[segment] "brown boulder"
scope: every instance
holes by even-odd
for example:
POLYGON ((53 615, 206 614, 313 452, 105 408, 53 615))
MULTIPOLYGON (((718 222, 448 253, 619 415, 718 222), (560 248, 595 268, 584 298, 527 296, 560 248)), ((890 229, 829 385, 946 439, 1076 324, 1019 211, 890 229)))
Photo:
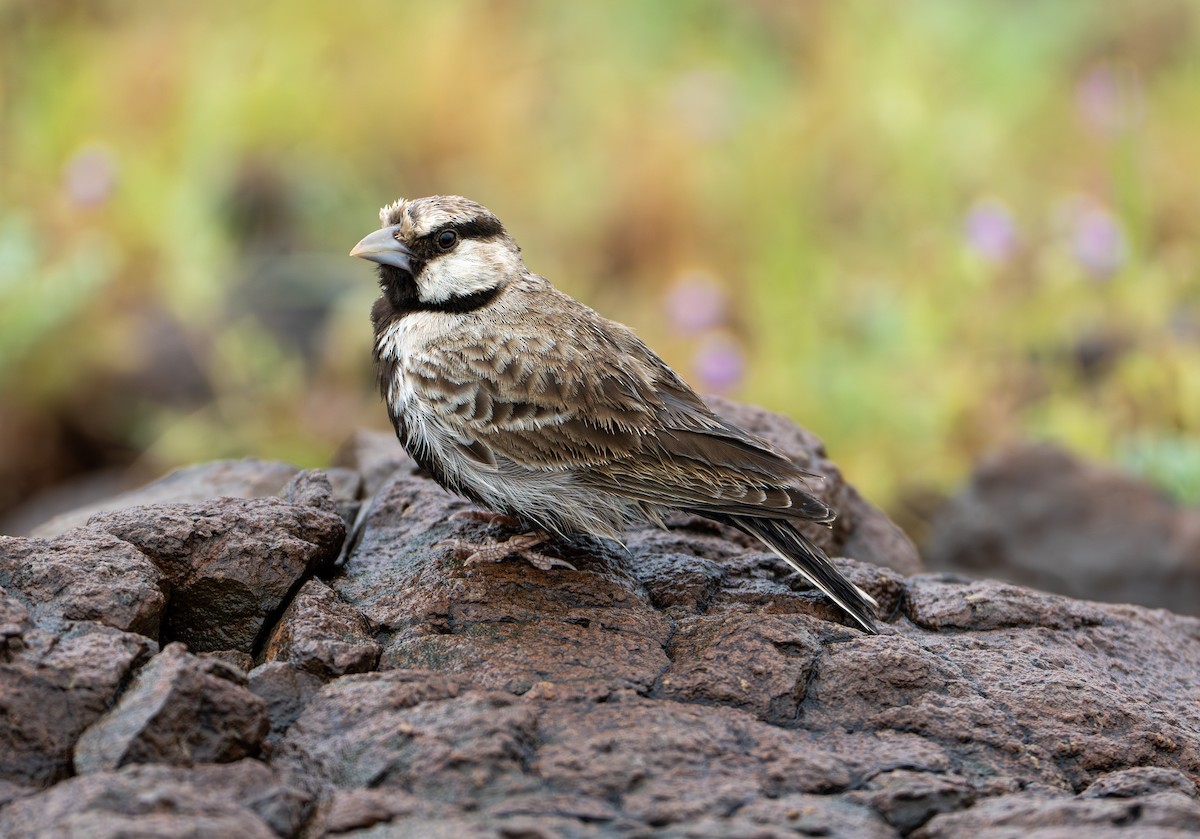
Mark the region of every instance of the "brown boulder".
POLYGON ((166 598, 161 587, 161 576, 155 565, 133 546, 108 534, 81 529, 72 531, 52 540, 0 536, 0 585, 30 609, 32 619, 45 625, 66 621, 93 620, 119 629, 157 638, 166 598))
POLYGON ((0 812, 0 835, 13 839, 40 839, 45 836, 66 839, 118 839, 137 836, 141 839, 175 839, 181 836, 250 839, 270 839, 297 836, 312 810, 309 795, 282 782, 272 768, 251 759, 225 765, 200 765, 190 768, 146 765, 96 773, 66 780, 48 791, 17 801, 0 812))
POLYGON ((1002 451, 979 463, 963 491, 945 504, 935 519, 926 552, 932 568, 992 577, 1079 598, 1167 608, 1180 613, 1200 615, 1200 508, 1180 507, 1144 480, 1086 460, 1053 445, 1023 445, 1002 451))
MULTIPOLYGON (((1195 687, 1200 665, 1200 621, 1136 607, 1084 602, 1000 582, 919 573, 909 544, 881 514, 861 506, 810 436, 763 411, 720 406, 828 479, 817 487, 842 513, 835 528, 811 531, 841 570, 880 601, 881 636, 864 636, 820 594, 795 582, 778 560, 738 533, 694 516, 674 515, 671 530, 631 528, 620 545, 590 539, 554 540, 544 549, 576 567, 543 572, 516 561, 468 567, 438 540, 504 538, 504 528, 450 515, 471 505, 445 492, 388 447, 361 441, 353 455, 379 486, 361 520, 360 538, 338 567, 294 561, 274 610, 258 610, 259 642, 221 654, 243 662, 252 651, 259 659, 246 687, 204 669, 223 666, 188 655, 175 684, 202 684, 202 695, 238 698, 220 705, 231 718, 251 707, 271 786, 281 779, 314 807, 280 806, 285 817, 270 822, 230 789, 218 804, 200 792, 196 776, 137 774, 186 770, 147 766, 97 772, 61 785, 77 796, 21 798, 39 783, 17 769, 0 778, 0 828, 31 824, 43 801, 51 836, 78 822, 101 832, 239 830, 250 836, 261 822, 283 836, 608 837, 958 836, 1182 836, 1196 809, 1194 778, 1200 773, 1200 720, 1195 687), (159 777, 176 816, 142 802, 144 778, 159 777), (93 777, 115 798, 110 816, 91 804, 67 811, 63 801, 90 801, 93 777)), ((332 516, 333 503, 318 479, 295 485, 288 502, 252 508, 209 501, 187 509, 214 508, 255 570, 240 585, 256 590, 271 580, 260 564, 306 532, 308 517, 332 516)), ((202 537, 175 547, 172 527, 145 527, 139 549, 157 560, 169 597, 163 625, 169 631, 179 588, 168 568, 202 569, 222 537, 201 517, 178 532, 202 537)), ((21 600, 0 601, 1 672, 44 632, 21 600)), ((95 731, 127 714, 146 682, 167 683, 148 666, 95 731)), ((133 639, 99 623, 64 621, 65 604, 38 617, 133 639)), ((116 700, 116 686, 104 696, 89 722, 116 700)), ((151 713, 138 731, 158 743, 151 713)), ((114 766, 125 747, 102 751, 114 766)))
POLYGON ((220 660, 190 655, 180 643, 169 644, 145 666, 114 708, 84 732, 76 745, 74 763, 79 774, 115 769, 130 763, 160 763, 187 766, 197 763, 226 763, 256 754, 270 726, 266 703, 247 688, 244 673, 220 660))
POLYGON ((144 637, 89 620, 63 624, 55 617, 51 630, 37 626, 23 604, 0 589, 0 780, 20 786, 43 786, 56 782, 70 773, 72 751, 81 732, 104 713, 136 666, 156 649, 155 643, 144 637))
POLYGON ((345 525, 334 509, 328 482, 314 491, 311 482, 324 480, 301 472, 288 487, 302 495, 301 504, 274 497, 250 499, 221 498, 193 504, 152 505, 97 515, 89 520, 88 528, 111 534, 135 546, 157 566, 172 596, 162 627, 163 641, 182 641, 195 651, 228 650, 252 653, 270 618, 277 613, 300 582, 336 560, 345 534, 345 525))
POLYGON ((1097 799, 1078 797, 1047 797, 1027 794, 1002 796, 986 800, 965 811, 938 815, 914 834, 914 839, 957 839, 964 836, 995 837, 1033 837, 1037 839, 1077 839, 1081 836, 1096 837, 1128 836, 1132 839, 1184 839, 1195 836, 1200 822, 1200 802, 1176 792, 1147 794, 1136 799, 1097 799))
POLYGON ((263 654, 266 661, 288 661, 302 669, 326 679, 352 673, 374 670, 380 658, 380 645, 373 640, 370 624, 362 613, 344 602, 325 584, 317 580, 308 580, 291 601, 275 628, 263 654))
POLYGON ((270 723, 270 730, 263 744, 264 753, 272 752, 283 736, 324 683, 322 678, 289 662, 279 661, 269 661, 253 669, 248 675, 248 688, 266 704, 270 723))
MULTIPOLYGON (((180 468, 146 485, 56 516, 33 528, 31 536, 56 537, 74 528, 83 527, 91 517, 101 513, 159 504, 196 503, 219 497, 228 497, 248 499, 285 495, 287 485, 304 470, 290 464, 249 458, 240 460, 221 460, 180 468)), ((331 482, 333 497, 338 510, 349 523, 353 521, 362 491, 362 484, 358 471, 334 466, 325 471, 331 482)))

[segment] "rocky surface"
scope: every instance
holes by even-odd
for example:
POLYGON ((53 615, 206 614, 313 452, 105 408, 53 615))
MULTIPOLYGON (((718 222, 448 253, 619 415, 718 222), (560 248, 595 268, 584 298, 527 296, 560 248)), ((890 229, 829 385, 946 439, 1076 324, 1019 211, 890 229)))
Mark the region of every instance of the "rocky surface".
POLYGON ((113 709, 84 732, 75 746, 74 766, 79 775, 128 765, 149 763, 188 766, 199 763, 226 763, 257 754, 270 725, 266 702, 247 689, 245 673, 219 659, 198 657, 187 652, 183 644, 171 643, 143 667, 113 709))
POLYGON ((89 529, 114 535, 149 557, 162 574, 161 584, 169 592, 170 604, 162 630, 162 641, 183 641, 194 651, 234 650, 252 654, 268 620, 282 609, 303 580, 337 559, 345 533, 345 523, 335 510, 328 478, 301 472, 283 491, 288 498, 269 497, 245 500, 224 498, 192 503, 157 504, 95 515, 87 521, 89 529), (317 501, 310 503, 314 482, 317 501))
MULTIPOLYGON (((276 461, 246 460, 221 460, 182 468, 144 486, 54 517, 34 528, 31 535, 45 538, 58 536, 74 528, 86 525, 91 517, 97 514, 162 503, 196 503, 219 497, 229 497, 249 499, 284 495, 289 482, 302 471, 299 467, 276 461)), ((324 471, 331 483, 335 505, 348 521, 353 521, 362 492, 362 479, 356 469, 336 465, 324 471)), ((356 442, 361 438, 363 446, 378 445, 375 435, 365 431, 351 442, 356 442)), ((344 456, 351 461, 357 447, 347 443, 344 456)))
POLYGON ((1200 509, 1177 506, 1147 482, 1099 464, 1091 463, 1052 445, 1026 445, 1002 450, 979 464, 964 491, 944 505, 933 525, 926 551, 931 565, 939 569, 998 578, 1075 597, 1116 602, 1130 602, 1200 616, 1200 509))
POLYGON ((811 531, 844 571, 879 601, 883 634, 868 637, 850 626, 822 596, 793 582, 779 562, 737 533, 692 516, 675 516, 672 530, 637 529, 620 546, 589 539, 553 542, 547 549, 576 567, 542 572, 519 562, 466 567, 439 540, 504 538, 502 528, 450 515, 470 505, 444 492, 376 435, 359 435, 338 457, 370 494, 348 551, 336 491, 316 473, 293 474, 280 497, 199 499, 184 494, 98 516, 57 538, 0 540, 0 836, 715 837, 1186 836, 1200 824, 1200 621, 1163 611, 1079 601, 999 582, 923 573, 910 542, 845 483, 812 437, 764 411, 721 403, 720 408, 826 478, 813 486, 843 512, 835 528, 811 531))

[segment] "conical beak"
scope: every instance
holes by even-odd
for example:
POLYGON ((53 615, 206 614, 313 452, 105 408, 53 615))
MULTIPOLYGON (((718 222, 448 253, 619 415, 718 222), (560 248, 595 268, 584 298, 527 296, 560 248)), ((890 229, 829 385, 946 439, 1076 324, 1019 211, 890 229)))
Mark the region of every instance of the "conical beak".
POLYGON ((396 237, 400 230, 400 224, 377 230, 366 236, 351 250, 349 255, 369 260, 384 265, 392 266, 411 273, 411 258, 414 254, 396 237))

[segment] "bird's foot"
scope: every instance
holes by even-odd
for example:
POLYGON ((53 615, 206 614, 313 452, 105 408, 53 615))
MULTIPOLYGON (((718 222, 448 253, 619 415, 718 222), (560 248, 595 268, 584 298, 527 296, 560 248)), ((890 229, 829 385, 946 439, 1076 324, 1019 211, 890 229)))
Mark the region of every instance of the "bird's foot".
POLYGON ((500 542, 475 543, 454 539, 439 541, 433 547, 449 547, 458 555, 469 554, 463 565, 472 565, 485 562, 499 562, 511 556, 522 558, 539 570, 548 571, 556 567, 564 567, 571 570, 577 570, 572 564, 564 560, 535 551, 533 548, 544 543, 549 539, 549 535, 544 533, 528 533, 514 536, 500 542))

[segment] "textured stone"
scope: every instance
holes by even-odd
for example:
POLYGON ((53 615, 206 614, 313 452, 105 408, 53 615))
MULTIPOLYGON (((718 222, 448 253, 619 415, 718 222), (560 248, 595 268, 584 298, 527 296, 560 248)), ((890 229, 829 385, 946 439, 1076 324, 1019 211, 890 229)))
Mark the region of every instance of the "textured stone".
POLYGON ((668 651, 673 662, 658 683, 663 696, 684 701, 720 704, 743 708, 769 722, 788 724, 795 720, 817 657, 821 654, 821 638, 812 625, 816 621, 805 616, 727 612, 688 618, 679 621, 668 651))
POLYGON ((1181 613, 1200 615, 1200 508, 1179 507, 1146 481, 1082 459, 1053 445, 1024 445, 1003 450, 981 462, 960 494, 946 503, 935 518, 926 551, 934 568, 991 577, 1079 598, 1165 607, 1181 613))
MULTIPOLYGON (((290 572, 273 609, 261 609, 254 644, 212 646, 213 655, 242 664, 257 656, 247 689, 238 670, 196 655, 166 677, 174 647, 130 678, 147 653, 114 671, 112 687, 98 693, 89 723, 117 703, 96 731, 136 706, 146 683, 192 685, 235 718, 251 707, 267 777, 242 784, 256 805, 216 776, 181 775, 193 770, 147 765, 95 772, 64 783, 62 800, 36 795, 36 788, 69 772, 61 759, 79 733, 65 728, 50 747, 18 756, 0 776, 0 828, 41 824, 43 835, 175 835, 252 835, 264 825, 283 837, 652 837, 766 839, 811 835, 853 837, 1184 836, 1197 811, 1195 778, 1200 772, 1200 621, 1147 609, 1077 601, 1007 583, 919 573, 909 544, 884 517, 862 507, 811 436, 755 408, 721 407, 827 480, 813 486, 842 512, 836 527, 810 529, 844 573, 880 600, 881 636, 867 636, 744 534, 692 515, 671 514, 670 529, 632 527, 619 545, 591 539, 553 540, 545 549, 577 566, 544 573, 518 561, 467 567, 438 540, 504 538, 503 528, 449 516, 471 506, 437 487, 390 445, 354 455, 371 471, 372 501, 346 562, 290 572)), ((246 553, 223 568, 259 598, 270 577, 256 562, 289 562, 281 535, 343 512, 319 476, 307 472, 261 509, 211 502, 223 522, 254 520, 233 543, 246 553)), ((40 611, 30 595, 0 598, 0 676, 25 690, 40 678, 30 667, 76 635, 149 640, 64 614, 93 600, 79 587, 40 611)), ((202 517, 177 531, 165 526, 138 548, 150 557, 179 556, 179 567, 209 570, 217 531, 202 517), (193 539, 174 551, 172 532, 193 539)), ((127 739, 169 744, 182 726, 155 712, 127 739)), ((164 634, 188 608, 164 562, 164 634)), ((52 689, 12 707, 30 716, 37 701, 63 702, 52 689)), ((195 717, 203 706, 175 700, 159 707, 195 717)), ((217 773, 246 761, 199 768, 217 773)), ((79 661, 69 678, 90 678, 79 661)), ((171 746, 166 761, 191 749, 171 746)))
POLYGON ((18 801, 0 812, 0 834, 10 839, 122 839, 135 836, 141 839, 176 839, 182 837, 265 839, 297 836, 311 813, 311 799, 306 793, 281 781, 275 771, 258 761, 247 760, 225 765, 201 765, 190 768, 158 766, 134 766, 72 778, 43 793, 18 801))
POLYGON ((535 787, 524 767, 535 727, 535 712, 507 693, 464 690, 460 682, 435 674, 413 671, 394 671, 343 677, 325 688, 309 705, 285 737, 280 759, 296 773, 314 775, 320 782, 338 788, 397 788, 428 799, 472 805, 535 787))
POLYGON ((382 647, 373 640, 369 623, 360 612, 340 599, 326 584, 309 579, 290 603, 269 639, 264 655, 266 661, 288 661, 302 669, 324 678, 331 678, 350 673, 364 672, 376 668, 382 647))
POLYGON ((256 754, 270 726, 266 703, 245 687, 246 677, 241 671, 217 659, 194 656, 178 643, 168 645, 144 667, 114 709, 86 730, 76 746, 74 765, 79 774, 115 769, 130 763, 162 763, 186 766, 196 763, 226 763, 256 754))
POLYGON ((291 725, 324 684, 319 676, 301 669, 290 663, 279 661, 271 661, 254 668, 248 675, 250 690, 266 703, 270 722, 270 729, 263 748, 272 751, 291 725))
POLYGON ((938 813, 962 810, 976 799, 976 790, 972 784, 960 776, 950 773, 917 772, 906 769, 898 769, 879 774, 869 781, 864 791, 852 792, 846 796, 849 800, 861 802, 880 814, 902 834, 908 834, 938 813))
POLYGON ((1038 839, 1077 839, 1081 836, 1096 837, 1127 837, 1131 839, 1182 839, 1195 836, 1200 822, 1200 802, 1181 794, 1168 792, 1152 794, 1136 798, 1108 799, 1078 798, 1050 798, 1033 795, 1008 795, 985 800, 964 811, 936 816, 914 834, 915 839, 955 839, 966 836, 1000 839, 1031 837, 1038 839))
POLYGON ((157 567, 133 546, 110 535, 82 529, 68 532, 54 539, 0 537, 0 585, 30 608, 32 619, 45 625, 62 621, 94 620, 116 628, 156 638, 166 600, 157 567))
POLYGON ((0 781, 20 786, 39 787, 53 783, 71 772, 71 752, 80 734, 106 710, 133 669, 156 649, 156 644, 145 637, 91 621, 71 623, 52 631, 37 626, 23 605, 0 589, 0 781))
POLYGON ((466 508, 427 479, 401 473, 376 496, 363 536, 341 576, 332 582, 339 594, 388 635, 380 665, 383 669, 436 668, 469 676, 477 686, 523 692, 539 681, 585 681, 591 690, 648 689, 668 663, 663 647, 670 632, 670 622, 653 607, 630 569, 632 557, 618 548, 589 540, 551 545, 578 569, 542 572, 518 562, 466 567, 450 550, 432 547, 443 538, 483 539, 490 530, 472 521, 446 521, 449 511, 466 508))
MULTIPOLYGON (((95 514, 157 504, 180 503, 196 503, 219 497, 252 498, 283 496, 289 483, 304 470, 290 464, 253 459, 215 461, 178 469, 150 483, 98 502, 87 504, 56 516, 34 527, 31 535, 39 537, 56 537, 72 529, 83 527, 95 514)), ((324 471, 331 484, 334 505, 348 525, 354 521, 359 508, 363 487, 362 479, 358 471, 335 466, 324 471)))
POLYGON ((97 503, 87 505, 55 517, 35 528, 32 535, 42 537, 57 536, 71 529, 84 526, 91 517, 101 512, 114 512, 135 507, 172 503, 196 503, 219 497, 254 498, 281 495, 285 486, 301 469, 290 464, 254 459, 212 461, 178 469, 148 484, 97 503))
POLYGON ((138 548, 156 564, 173 595, 161 630, 165 641, 184 641, 193 651, 236 650, 253 654, 258 638, 298 584, 337 559, 346 527, 334 508, 326 480, 320 493, 305 483, 303 504, 293 504, 276 497, 252 499, 221 498, 195 504, 154 505, 98 515, 89 520, 89 528, 112 534, 138 548))
POLYGON ((1196 781, 1178 770, 1147 766, 1119 770, 1102 775, 1088 785, 1080 795, 1084 797, 1103 798, 1129 798, 1161 792, 1175 792, 1194 798, 1199 797, 1196 781))
MULTIPOLYGON (((782 837, 808 836, 832 839, 894 839, 898 834, 877 814, 870 809, 841 797, 800 794, 791 794, 773 798, 759 798, 739 810, 736 817, 740 825, 730 825, 736 829, 726 834, 731 837, 761 835, 752 831, 768 828, 779 830, 782 837)), ((675 835, 687 836, 686 828, 675 835)))

